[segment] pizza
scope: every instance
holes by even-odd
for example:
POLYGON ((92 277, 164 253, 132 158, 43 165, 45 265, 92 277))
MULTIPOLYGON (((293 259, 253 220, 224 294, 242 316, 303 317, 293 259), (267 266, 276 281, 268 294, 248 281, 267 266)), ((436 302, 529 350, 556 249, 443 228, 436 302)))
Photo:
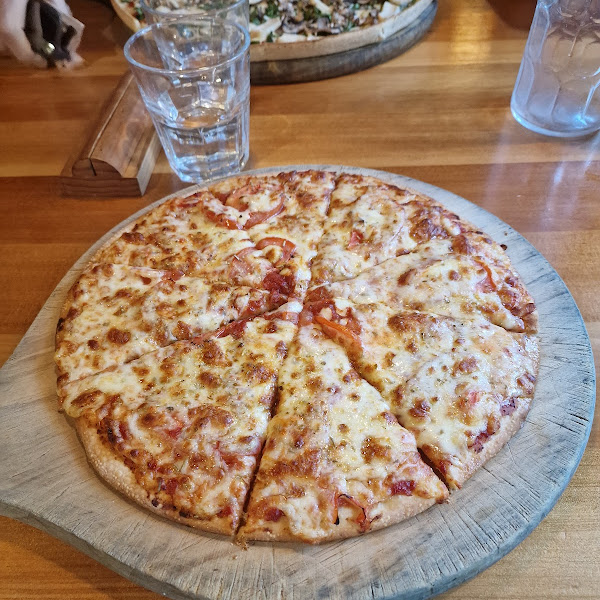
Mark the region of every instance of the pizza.
MULTIPOLYGON (((330 54, 378 42, 406 27, 430 7, 434 0, 249 0, 248 13, 248 25, 251 41, 251 57, 253 61, 300 58, 330 54)), ((172 12, 182 16, 204 10, 210 12, 226 10, 231 18, 240 18, 243 11, 238 8, 240 1, 224 2, 211 0, 201 3, 185 0, 171 0, 158 3, 146 2, 151 7, 157 4, 157 12, 172 12)), ((134 31, 147 24, 141 0, 110 0, 118 15, 128 27, 134 31)))
POLYGON ((235 537, 241 544, 252 540, 318 543, 355 536, 393 525, 446 501, 507 443, 523 424, 534 395, 539 360, 536 305, 503 248, 475 226, 431 198, 371 176, 348 172, 341 168, 238 175, 171 197, 115 233, 92 257, 67 295, 57 325, 55 358, 59 407, 73 423, 92 466, 114 489, 160 516, 206 531, 235 537))

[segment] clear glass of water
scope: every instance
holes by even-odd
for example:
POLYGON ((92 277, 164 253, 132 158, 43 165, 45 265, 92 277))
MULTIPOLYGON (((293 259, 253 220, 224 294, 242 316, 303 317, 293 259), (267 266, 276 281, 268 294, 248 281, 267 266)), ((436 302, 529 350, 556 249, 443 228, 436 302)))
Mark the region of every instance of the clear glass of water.
POLYGON ((233 20, 248 29, 249 25, 249 0, 141 0, 140 5, 148 24, 155 23, 166 20, 178 19, 193 16, 207 16, 219 18, 226 20, 233 20))
POLYGON ((548 135, 567 137, 587 135, 600 129, 600 0, 538 0, 535 14, 511 101, 511 110, 516 120, 531 130, 548 135))
POLYGON ((234 22, 213 17, 189 18, 181 20, 172 20, 156 23, 137 32, 126 43, 124 52, 135 77, 146 107, 150 114, 170 165, 181 180, 192 182, 202 182, 241 171, 247 161, 249 153, 249 93, 250 87, 249 34, 245 28, 234 22))

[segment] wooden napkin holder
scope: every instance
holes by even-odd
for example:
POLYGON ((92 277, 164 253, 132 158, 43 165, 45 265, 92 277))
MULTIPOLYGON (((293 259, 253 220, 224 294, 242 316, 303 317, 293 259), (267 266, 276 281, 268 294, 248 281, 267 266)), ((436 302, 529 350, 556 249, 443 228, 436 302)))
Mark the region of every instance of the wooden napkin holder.
POLYGON ((91 134, 87 139, 79 152, 66 163, 60 178, 63 195, 82 197, 123 197, 142 196, 147 186, 161 147, 150 117, 145 107, 132 74, 128 71, 121 79, 117 87, 104 106, 91 134))

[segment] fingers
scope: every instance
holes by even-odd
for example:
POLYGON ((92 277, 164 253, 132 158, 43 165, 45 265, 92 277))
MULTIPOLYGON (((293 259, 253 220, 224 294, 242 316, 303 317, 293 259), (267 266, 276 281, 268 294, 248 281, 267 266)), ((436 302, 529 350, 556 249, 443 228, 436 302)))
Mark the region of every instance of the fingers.
POLYGON ((40 68, 46 68, 47 64, 46 60, 32 50, 29 42, 23 30, 12 31, 0 30, 0 37, 5 47, 15 58, 21 62, 40 68))
POLYGON ((60 12, 67 15, 72 15, 71 11, 65 0, 46 0, 46 2, 52 6, 60 12))

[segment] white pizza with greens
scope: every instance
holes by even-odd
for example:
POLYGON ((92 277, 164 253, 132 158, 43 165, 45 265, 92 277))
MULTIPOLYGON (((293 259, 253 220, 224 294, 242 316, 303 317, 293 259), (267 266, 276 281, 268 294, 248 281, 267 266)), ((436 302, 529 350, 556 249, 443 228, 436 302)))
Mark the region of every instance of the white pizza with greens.
POLYGON ((322 36, 343 34, 352 30, 376 25, 399 14, 418 0, 386 0, 382 2, 375 0, 250 0, 250 30, 252 42, 293 42, 317 39, 322 36))
MULTIPOLYGON (((432 0, 249 0, 249 30, 252 43, 257 44, 277 42, 285 44, 320 40, 326 37, 345 35, 351 32, 371 30, 376 38, 383 38, 403 27, 419 15, 431 4, 432 0)), ((212 11, 216 9, 226 8, 235 2, 224 0, 208 0, 203 4, 190 0, 161 0, 158 4, 157 11, 191 14, 200 10, 212 11)), ((118 14, 129 27, 135 30, 147 23, 140 0, 111 0, 118 14)))

